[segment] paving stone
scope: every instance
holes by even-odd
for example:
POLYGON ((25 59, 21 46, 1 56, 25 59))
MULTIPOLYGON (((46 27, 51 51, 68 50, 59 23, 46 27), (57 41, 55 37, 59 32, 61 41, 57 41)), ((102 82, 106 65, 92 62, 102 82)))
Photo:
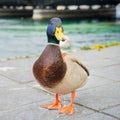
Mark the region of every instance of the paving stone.
POLYGON ((21 83, 25 83, 29 82, 34 81, 33 72, 32 74, 32 69, 33 63, 36 58, 32 59, 34 58, 30 58, 28 59, 22 59, 18 60, 20 59, 15 60, 11 60, 3 62, 0 63, 1 64, 3 65, 0 66, 1 70, 0 68, 0 74, 5 76, 11 79, 16 80, 16 81, 21 83))
POLYGON ((18 71, 10 73, 3 73, 1 74, 9 78, 10 79, 17 81, 19 83, 27 83, 33 81, 34 81, 35 78, 33 76, 32 70, 28 70, 30 71, 23 71, 19 72, 21 71, 18 72, 18 71))
POLYGON ((99 113, 95 113, 93 114, 81 117, 80 120, 118 120, 116 118, 106 115, 99 113))
POLYGON ((92 110, 89 110, 83 107, 80 107, 76 105, 73 107, 75 107, 75 111, 74 115, 70 116, 69 115, 61 114, 57 111, 59 110, 50 110, 43 108, 40 107, 41 103, 33 103, 35 104, 31 104, 25 105, 19 108, 12 110, 13 111, 0 112, 0 120, 38 120, 42 119, 47 120, 67 120, 65 119, 72 120, 78 120, 83 116, 84 116, 94 113, 92 110))
POLYGON ((45 98, 47 98, 47 96, 46 96, 40 91, 38 91, 29 87, 22 85, 17 85, 15 86, 6 87, 3 89, 4 88, 0 88, 0 111, 4 111, 16 108, 25 104, 27 104, 40 101, 43 100, 43 102, 45 98))
POLYGON ((92 70, 91 69, 91 74, 96 75, 109 79, 109 80, 120 81, 120 76, 119 78, 120 74, 120 64, 118 65, 114 65, 105 67, 99 68, 92 70))
POLYGON ((2 61, 0 61, 0 66, 7 66, 5 65, 13 66, 22 67, 27 66, 31 66, 32 64, 30 63, 32 63, 36 60, 34 58, 38 59, 36 58, 38 57, 32 57, 28 58, 20 58, 16 59, 16 58, 8 60, 2 61), (26 64, 25 65, 25 63, 26 63, 26 64))
POLYGON ((88 67, 92 69, 106 67, 110 67, 108 66, 120 64, 120 60, 116 60, 112 59, 114 60, 102 58, 97 60, 93 60, 89 62, 88 63, 88 67))
POLYGON ((94 50, 92 51, 83 51, 72 53, 72 55, 76 57, 81 61, 84 63, 86 63, 87 66, 91 68, 92 66, 92 68, 96 67, 107 66, 113 64, 120 64, 120 58, 119 51, 120 53, 120 48, 119 46, 117 47, 112 47, 107 49, 103 49, 99 51, 94 50))
MULTIPOLYGON (((34 61, 38 58, 33 58, 35 57, 31 58, 27 58, 19 59, 15 59, 11 60, 13 59, 6 61, 0 62, 0 68, 3 68, 7 67, 10 68, 14 68, 16 69, 8 70, 7 71, 7 72, 11 72, 12 71, 13 72, 17 70, 20 71, 26 71, 32 68, 34 61)), ((2 70, 0 69, 0 73, 2 70)))
POLYGON ((108 84, 114 83, 114 81, 110 81, 109 79, 99 77, 91 75, 89 79, 88 77, 88 82, 85 84, 87 85, 85 85, 81 88, 77 89, 81 91, 82 90, 84 90, 98 87, 108 84))
POLYGON ((77 97, 75 98, 75 102, 76 102, 85 106, 87 106, 91 108, 99 110, 104 109, 105 109, 111 106, 118 105, 120 102, 120 92, 118 92, 120 89, 120 82, 116 83, 118 82, 116 82, 106 85, 101 86, 94 88, 93 88, 86 90, 82 91, 78 91, 76 95, 77 97))
POLYGON ((10 86, 15 86, 17 84, 15 82, 5 77, 0 75, 0 88, 2 88, 10 86))
POLYGON ((116 106, 113 106, 113 107, 103 110, 103 112, 108 113, 117 117, 120 119, 120 104, 116 106))

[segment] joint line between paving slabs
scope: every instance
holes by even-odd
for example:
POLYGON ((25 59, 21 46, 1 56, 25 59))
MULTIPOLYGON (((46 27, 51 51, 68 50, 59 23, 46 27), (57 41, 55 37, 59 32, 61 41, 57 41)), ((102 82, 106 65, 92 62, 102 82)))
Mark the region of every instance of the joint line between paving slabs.
POLYGON ((86 106, 82 104, 76 103, 75 102, 73 103, 79 106, 81 106, 88 109, 93 111, 99 113, 109 116, 113 118, 115 118, 119 120, 120 120, 120 118, 110 114, 102 111, 101 110, 97 110, 90 107, 86 106))

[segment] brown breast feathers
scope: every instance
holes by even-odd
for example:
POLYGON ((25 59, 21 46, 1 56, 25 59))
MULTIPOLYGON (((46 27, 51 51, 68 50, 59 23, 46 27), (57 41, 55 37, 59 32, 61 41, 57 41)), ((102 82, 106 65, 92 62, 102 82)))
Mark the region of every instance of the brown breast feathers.
POLYGON ((55 86, 55 85, 61 81, 64 76, 66 72, 66 65, 63 60, 60 50, 59 46, 54 45, 50 44, 51 45, 47 45, 45 49, 41 55, 35 63, 34 62, 33 69, 33 73, 38 82, 42 85, 46 87, 50 87, 51 88, 55 86))

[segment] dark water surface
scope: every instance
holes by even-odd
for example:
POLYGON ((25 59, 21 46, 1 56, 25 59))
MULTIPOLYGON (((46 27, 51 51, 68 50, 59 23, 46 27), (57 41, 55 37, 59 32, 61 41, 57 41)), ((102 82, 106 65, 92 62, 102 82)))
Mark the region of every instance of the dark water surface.
MULTIPOLYGON (((2 19, 1 17, 0 22, 0 59, 10 58, 13 57, 18 56, 22 56, 33 55, 41 52, 45 46, 47 42, 46 31, 48 20, 36 21, 29 19, 2 19)), ((68 36, 70 40, 72 45, 71 49, 73 50, 77 50, 81 47, 86 45, 91 46, 98 43, 103 44, 110 43, 108 42, 115 41, 120 41, 120 21, 108 21, 88 20, 63 20, 64 33, 68 36)))

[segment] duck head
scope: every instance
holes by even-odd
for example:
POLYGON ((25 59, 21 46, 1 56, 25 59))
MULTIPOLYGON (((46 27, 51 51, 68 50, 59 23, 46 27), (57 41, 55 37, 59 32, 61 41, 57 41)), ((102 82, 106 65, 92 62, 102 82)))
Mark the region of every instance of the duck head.
POLYGON ((55 18, 51 18, 48 25, 47 29, 46 33, 47 31, 48 43, 60 44, 59 43, 60 41, 64 41, 64 36, 63 31, 62 22, 60 18, 54 17, 55 18))

